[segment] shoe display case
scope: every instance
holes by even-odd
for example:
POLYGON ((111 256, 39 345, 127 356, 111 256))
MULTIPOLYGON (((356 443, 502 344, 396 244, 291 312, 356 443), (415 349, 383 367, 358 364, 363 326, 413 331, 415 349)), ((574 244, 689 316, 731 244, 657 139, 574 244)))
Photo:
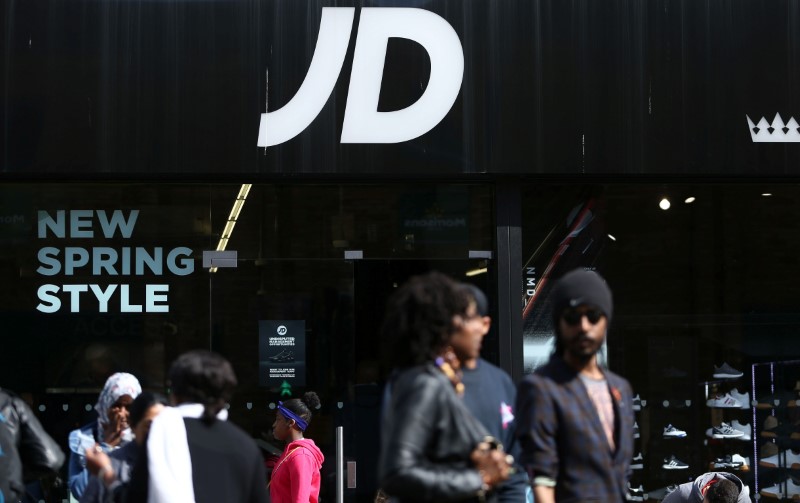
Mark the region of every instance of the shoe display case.
POLYGON ((681 484, 687 482, 708 471, 732 472, 749 486, 751 495, 755 489, 752 469, 753 449, 753 406, 750 368, 745 366, 746 372, 738 371, 727 363, 709 367, 704 376, 681 373, 675 368, 659 369, 650 379, 658 385, 643 391, 635 397, 636 426, 633 469, 629 495, 634 501, 661 501, 681 484))
POLYGON ((800 360, 791 360, 752 364, 753 398, 753 422, 756 430, 753 438, 755 487, 756 497, 765 500, 776 500, 797 501, 800 497, 800 408, 797 404, 800 400, 800 360))
POLYGON ((715 364, 711 380, 700 382, 703 389, 709 427, 704 431, 704 443, 706 455, 706 471, 719 471, 732 473, 738 477, 753 490, 754 482, 752 471, 753 447, 753 424, 752 420, 753 408, 751 374, 733 368, 727 362, 723 362, 718 368, 715 364))

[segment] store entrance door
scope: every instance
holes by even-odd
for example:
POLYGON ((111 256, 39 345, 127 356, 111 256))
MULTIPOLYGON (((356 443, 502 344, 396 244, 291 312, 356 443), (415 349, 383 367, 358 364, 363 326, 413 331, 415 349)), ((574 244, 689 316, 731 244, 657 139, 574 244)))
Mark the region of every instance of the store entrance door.
POLYGON ((385 260, 374 259, 354 261, 354 323, 353 366, 341 366, 337 370, 345 375, 349 384, 348 393, 339 424, 344 425, 344 448, 346 461, 355 462, 356 474, 356 486, 345 490, 345 502, 372 503, 378 486, 377 474, 380 440, 380 409, 383 396, 383 387, 392 369, 390 364, 382 360, 381 355, 383 348, 379 333, 387 300, 397 287, 413 276, 435 270, 446 274, 459 281, 467 281, 475 284, 489 293, 487 261, 471 260, 385 260))
POLYGON ((337 483, 337 427, 342 427, 344 502, 372 502, 378 485, 377 472, 380 441, 380 412, 384 385, 392 366, 381 361, 382 343, 379 334, 386 301, 395 289, 413 275, 438 270, 460 281, 469 281, 488 291, 488 274, 486 261, 472 260, 250 260, 240 257, 236 268, 221 269, 210 275, 211 349, 225 355, 234 365, 240 383, 229 412, 231 420, 251 434, 269 460, 280 454, 284 446, 271 436, 277 402, 302 397, 306 391, 315 391, 323 404, 314 414, 305 436, 314 440, 325 455, 321 495, 324 501, 335 502, 337 483))

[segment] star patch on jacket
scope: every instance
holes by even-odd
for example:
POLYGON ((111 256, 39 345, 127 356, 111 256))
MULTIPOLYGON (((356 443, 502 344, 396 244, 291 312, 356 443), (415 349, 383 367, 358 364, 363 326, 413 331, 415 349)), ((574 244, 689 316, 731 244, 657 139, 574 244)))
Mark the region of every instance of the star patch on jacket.
POLYGON ((500 408, 500 412, 502 421, 502 425, 503 429, 507 429, 508 425, 513 422, 514 418, 512 407, 504 402, 501 402, 500 408))

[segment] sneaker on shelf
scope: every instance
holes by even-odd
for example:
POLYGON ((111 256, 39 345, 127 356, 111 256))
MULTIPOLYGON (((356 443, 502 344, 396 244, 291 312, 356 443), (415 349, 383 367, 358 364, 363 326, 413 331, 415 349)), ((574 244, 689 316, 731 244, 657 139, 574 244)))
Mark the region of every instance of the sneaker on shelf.
POLYGON ((711 463, 711 470, 728 469, 733 469, 742 465, 740 464, 734 463, 731 455, 725 455, 725 456, 717 458, 711 463))
POLYGON ((760 492, 761 496, 768 498, 781 499, 783 496, 783 483, 779 483, 772 486, 761 489, 760 492))
POLYGON ((663 431, 663 438, 683 438, 687 436, 686 432, 675 427, 671 424, 668 424, 663 431))
POLYGON ((749 441, 753 439, 751 435, 752 429, 750 424, 742 424, 737 420, 733 420, 730 424, 731 427, 743 433, 742 437, 736 437, 740 440, 745 441, 749 441))
POLYGON ((632 458, 630 468, 634 470, 644 469, 643 468, 643 456, 641 452, 632 458))
POLYGON ((788 450, 785 453, 785 465, 791 469, 796 470, 800 470, 800 451, 788 450))
POLYGON ((639 395, 638 393, 632 400, 632 409, 635 411, 640 411, 642 407, 646 406, 646 400, 642 400, 639 395))
POLYGON ((662 468, 668 470, 673 470, 688 469, 689 465, 679 460, 673 455, 669 458, 665 458, 662 468))
POLYGON ((714 372, 713 377, 719 379, 734 379, 742 377, 743 373, 733 368, 729 365, 727 363, 723 363, 720 367, 714 366, 714 372))
POLYGON ((636 488, 631 487, 630 482, 628 484, 628 501, 644 501, 644 497, 645 493, 642 485, 636 488))
POLYGON ((749 460, 738 454, 734 454, 732 455, 726 455, 720 458, 716 458, 715 461, 711 463, 711 470, 725 469, 740 470, 745 471, 749 470, 749 460))
POLYGON ((728 392, 724 395, 717 395, 710 398, 706 402, 708 407, 717 408, 741 408, 741 403, 737 400, 732 397, 728 392))
POLYGON ((740 409, 749 409, 751 404, 750 396, 749 391, 743 394, 738 392, 738 389, 735 388, 728 393, 734 399, 741 403, 740 409))
POLYGON ((733 454, 731 457, 732 462, 734 465, 738 465, 738 467, 734 467, 734 469, 742 471, 750 471, 750 461, 749 457, 745 457, 738 454, 733 454))
POLYGON ((721 422, 720 425, 712 427, 712 438, 720 439, 721 438, 738 438, 744 435, 744 433, 731 427, 727 422, 721 422))
POLYGON ((779 468, 785 466, 785 452, 779 452, 776 454, 771 456, 765 457, 759 460, 759 466, 769 468, 779 468))
POLYGON ((640 432, 638 424, 638 422, 636 422, 634 423, 633 432, 633 436, 636 440, 636 438, 640 438, 640 432))
POLYGON ((791 476, 786 483, 786 495, 788 499, 796 500, 800 499, 800 485, 795 483, 791 476))

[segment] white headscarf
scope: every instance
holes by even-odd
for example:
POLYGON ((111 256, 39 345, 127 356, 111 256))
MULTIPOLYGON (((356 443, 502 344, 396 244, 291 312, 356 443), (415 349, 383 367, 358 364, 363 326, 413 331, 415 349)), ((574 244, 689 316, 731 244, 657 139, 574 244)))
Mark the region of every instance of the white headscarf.
POLYGON ((95 409, 98 414, 98 434, 101 442, 104 438, 104 425, 109 423, 108 412, 112 405, 122 396, 127 395, 134 399, 142 392, 141 386, 137 378, 131 374, 120 372, 112 375, 108 378, 98 398, 95 409))

